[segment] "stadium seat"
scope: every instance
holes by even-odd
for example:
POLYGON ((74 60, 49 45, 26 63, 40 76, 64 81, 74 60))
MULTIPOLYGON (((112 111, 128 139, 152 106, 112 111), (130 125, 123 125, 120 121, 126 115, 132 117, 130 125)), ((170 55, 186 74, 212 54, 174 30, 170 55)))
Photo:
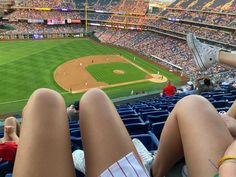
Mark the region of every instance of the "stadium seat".
POLYGON ((121 115, 119 116, 123 119, 128 118, 136 118, 140 116, 137 114, 126 114, 125 115, 121 115))
POLYGON ((130 135, 141 134, 146 134, 148 131, 148 124, 142 123, 132 123, 134 124, 129 124, 125 125, 130 135))
POLYGON ((167 109, 170 113, 173 109, 175 107, 173 106, 175 105, 170 105, 172 106, 168 106, 167 109))
POLYGON ((4 161, 0 163, 0 177, 4 177, 5 175, 12 172, 13 168, 13 166, 11 162, 7 161, 4 161))
POLYGON ((136 138, 140 140, 149 151, 153 151, 157 150, 157 147, 159 143, 157 140, 158 139, 153 138, 151 135, 147 134, 142 134, 138 135, 132 135, 131 137, 132 139, 136 138))
POLYGON ((79 124, 77 123, 72 123, 74 124, 69 124, 69 128, 71 129, 72 128, 79 128, 79 124))
POLYGON ((163 122, 167 120, 165 119, 167 119, 169 114, 165 114, 156 116, 149 115, 148 114, 147 119, 151 124, 159 122, 163 122))
POLYGON ((233 94, 231 95, 236 95, 236 90, 232 90, 229 92, 233 94))
POLYGON ((139 112, 141 109, 142 111, 154 109, 156 108, 152 106, 144 106, 146 107, 141 107, 135 108, 136 112, 139 112))
POLYGON ((126 124, 140 123, 144 123, 142 119, 140 117, 138 118, 134 118, 122 119, 123 123, 126 124))
POLYGON ((3 137, 4 136, 4 132, 0 132, 0 137, 3 137))
POLYGON ((230 107, 226 107, 222 108, 217 108, 217 111, 220 112, 222 111, 227 112, 229 108, 230 107))
POLYGON ((152 131, 156 136, 158 139, 159 141, 161 133, 164 126, 165 122, 158 122, 160 123, 156 123, 152 124, 152 131))
POLYGON ((75 130, 71 131, 70 135, 76 137, 81 137, 80 130, 75 130))
POLYGON ((129 110, 131 111, 118 111, 119 115, 121 116, 129 114, 135 114, 137 113, 133 110, 129 110))
POLYGON ((85 175, 81 172, 75 169, 76 173, 76 177, 85 177, 85 175))
POLYGON ((72 151, 78 149, 83 149, 82 142, 82 138, 81 137, 77 137, 71 136, 70 138, 72 147, 72 151))
POLYGON ((215 95, 212 95, 212 98, 217 101, 220 100, 222 100, 224 95, 225 94, 219 94, 215 95))
POLYGON ((140 110, 135 112, 139 113, 142 113, 156 111, 158 109, 154 108, 150 108, 148 109, 138 109, 140 110))
POLYGON ((148 115, 157 116, 165 114, 166 114, 170 113, 166 110, 161 110, 163 111, 157 111, 147 112, 140 114, 141 118, 145 121, 147 120, 147 117, 148 115))
POLYGON ((215 108, 222 108, 227 106, 227 102, 223 100, 219 100, 221 101, 215 101, 211 103, 213 104, 215 108))
POLYGON ((236 99, 236 95, 231 95, 233 96, 224 96, 224 99, 227 101, 234 101, 236 99))

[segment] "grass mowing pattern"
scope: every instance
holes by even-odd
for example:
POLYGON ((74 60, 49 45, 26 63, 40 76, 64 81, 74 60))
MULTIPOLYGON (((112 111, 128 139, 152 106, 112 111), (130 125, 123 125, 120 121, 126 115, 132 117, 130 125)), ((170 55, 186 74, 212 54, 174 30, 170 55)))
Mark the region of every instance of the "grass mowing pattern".
POLYGON ((110 85, 113 84, 128 82, 132 81, 141 80, 145 79, 145 78, 147 74, 142 71, 131 64, 130 63, 118 62, 112 62, 114 63, 97 64, 89 65, 86 69, 96 80, 100 82, 104 82, 110 85), (117 74, 113 72, 115 70, 121 70, 125 72, 124 74, 117 74))
MULTIPOLYGON (((27 100, 34 90, 42 87, 51 88, 61 93, 65 91, 55 83, 53 76, 54 70, 60 65, 67 61, 85 56, 98 55, 114 55, 119 54, 152 73, 156 73, 158 71, 165 76, 177 84, 180 79, 174 74, 159 68, 127 51, 112 47, 103 46, 88 39, 58 39, 56 40, 42 40, 16 41, 0 42, 0 113, 12 112, 17 111, 21 111, 27 100), (133 61, 134 55, 137 60, 133 61)), ((130 91, 133 90, 136 92, 153 90, 162 88, 163 84, 157 84, 149 82, 147 82, 115 88, 104 89, 111 98, 115 98, 129 95, 130 91)), ((82 94, 73 94, 65 93, 63 96, 67 103, 75 100, 81 97, 82 94)))

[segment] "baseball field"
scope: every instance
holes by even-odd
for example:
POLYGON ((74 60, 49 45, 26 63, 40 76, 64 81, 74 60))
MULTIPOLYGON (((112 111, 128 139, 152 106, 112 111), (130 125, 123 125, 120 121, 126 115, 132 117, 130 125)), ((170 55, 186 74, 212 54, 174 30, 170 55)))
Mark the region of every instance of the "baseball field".
POLYGON ((100 87, 112 98, 116 98, 128 96, 132 93, 147 92, 161 89, 165 83, 166 79, 169 79, 177 85, 180 83, 180 78, 174 74, 155 65, 125 50, 109 46, 102 45, 86 38, 80 39, 35 40, 19 41, 4 41, 0 42, 0 113, 17 112, 22 110, 32 92, 36 89, 44 87, 53 89, 61 93, 67 104, 79 99, 86 90, 92 87, 100 87))

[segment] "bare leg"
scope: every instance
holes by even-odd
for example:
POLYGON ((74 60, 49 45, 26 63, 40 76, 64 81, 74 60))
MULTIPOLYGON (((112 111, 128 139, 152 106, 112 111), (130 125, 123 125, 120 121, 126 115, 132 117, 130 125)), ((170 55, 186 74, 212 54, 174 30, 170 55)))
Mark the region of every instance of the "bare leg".
POLYGON ((227 115, 236 119, 236 101, 234 101, 234 102, 230 108, 227 112, 227 115))
POLYGON ((219 58, 219 62, 225 64, 229 65, 230 66, 236 67, 236 54, 231 53, 222 51, 220 51, 219 58))
POLYGON ((81 99, 80 104, 80 121, 81 133, 83 145, 83 149, 85 150, 86 176, 93 177, 97 177, 106 169, 111 165, 123 157, 131 152, 135 153, 138 158, 138 154, 134 146, 127 131, 114 106, 110 100, 103 92, 98 89, 92 89, 85 94, 81 99))
POLYGON ((71 148, 69 136, 69 130, 68 121, 66 113, 66 107, 63 99, 57 92, 47 89, 39 89, 33 93, 28 102, 23 112, 23 118, 22 129, 14 168, 13 173, 13 177, 75 177, 75 172, 72 160, 71 152, 71 148))
POLYGON ((163 177, 173 164, 184 155, 187 164, 189 175, 191 177, 197 177, 201 176, 208 177, 213 177, 217 172, 217 170, 211 162, 216 165, 219 158, 224 155, 224 153, 228 146, 232 143, 233 139, 224 123, 221 119, 220 116, 213 106, 204 98, 199 96, 188 96, 178 102, 167 120, 161 136, 157 157, 152 167, 153 171, 155 177, 163 177))

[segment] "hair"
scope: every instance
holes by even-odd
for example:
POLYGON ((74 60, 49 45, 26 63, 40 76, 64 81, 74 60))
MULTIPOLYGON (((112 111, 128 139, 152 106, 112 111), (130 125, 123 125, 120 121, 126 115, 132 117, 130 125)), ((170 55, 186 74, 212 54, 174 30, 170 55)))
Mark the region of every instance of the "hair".
POLYGON ((208 88, 211 84, 211 82, 209 78, 205 78, 204 81, 204 85, 208 86, 208 88))

